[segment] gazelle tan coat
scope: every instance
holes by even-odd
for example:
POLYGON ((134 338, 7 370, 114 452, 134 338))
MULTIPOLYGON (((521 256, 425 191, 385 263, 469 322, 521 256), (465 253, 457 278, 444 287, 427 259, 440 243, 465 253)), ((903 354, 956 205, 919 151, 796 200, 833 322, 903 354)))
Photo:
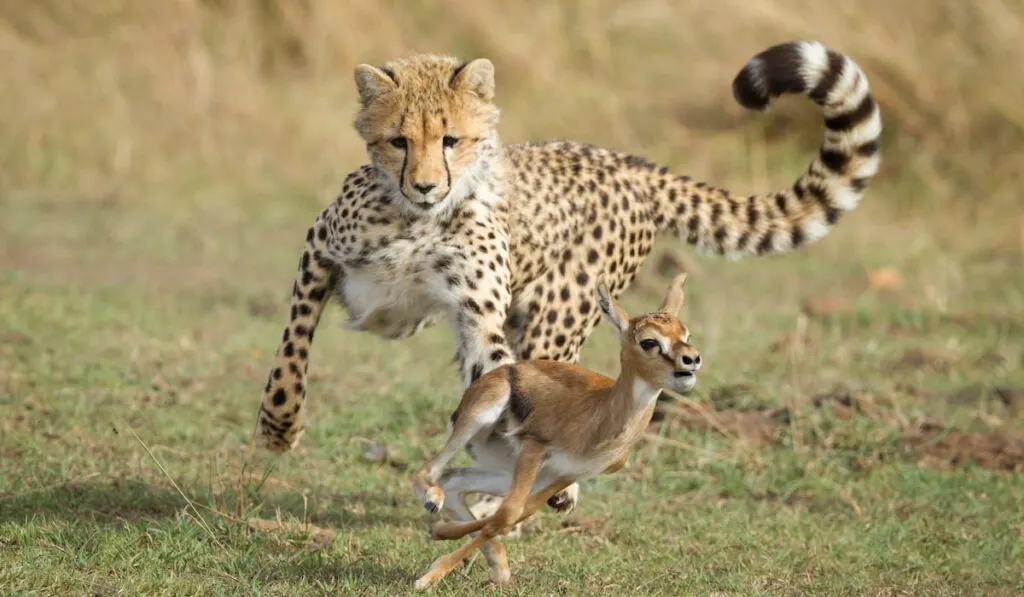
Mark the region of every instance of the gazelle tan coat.
POLYGON ((697 349, 688 343, 690 330, 676 317, 684 301, 683 284, 687 274, 681 274, 673 281, 659 311, 630 319, 623 309, 613 301, 605 284, 598 285, 598 302, 605 319, 617 330, 621 343, 621 372, 615 380, 570 363, 544 360, 525 361, 495 369, 469 386, 451 419, 450 436, 442 450, 416 473, 412 484, 428 510, 435 512, 446 506, 457 521, 436 523, 432 529, 434 539, 456 539, 478 531, 477 537, 458 550, 437 560, 415 586, 423 589, 437 582, 477 547, 481 547, 490 567, 492 580, 502 585, 511 579, 504 547, 492 540, 528 516, 556 494, 576 482, 620 468, 650 421, 658 394, 663 388, 683 392, 693 388, 702 362, 697 349), (494 515, 475 521, 464 502, 466 492, 506 496, 494 515), (464 446, 477 464, 471 468, 443 470, 451 458, 464 446))

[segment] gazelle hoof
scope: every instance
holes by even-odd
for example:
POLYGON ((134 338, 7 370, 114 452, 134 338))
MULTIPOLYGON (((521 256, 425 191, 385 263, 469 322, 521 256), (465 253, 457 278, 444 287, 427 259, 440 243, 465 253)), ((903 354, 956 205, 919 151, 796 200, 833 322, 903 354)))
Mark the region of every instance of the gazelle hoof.
POLYGON ((423 591, 429 589, 435 582, 433 578, 428 574, 416 580, 414 584, 414 588, 418 591, 423 591))
POLYGON ((428 490, 424 502, 424 508, 431 513, 436 513, 440 511, 443 506, 445 497, 443 491, 439 488, 435 487, 428 490))
POLYGON ((578 503, 579 499, 579 495, 578 486, 572 486, 561 491, 553 496, 547 501, 547 505, 559 513, 566 514, 572 511, 578 503))
POLYGON ((506 568, 507 569, 495 570, 491 569, 490 576, 493 583, 499 586, 506 586, 512 584, 512 579, 510 570, 506 568))

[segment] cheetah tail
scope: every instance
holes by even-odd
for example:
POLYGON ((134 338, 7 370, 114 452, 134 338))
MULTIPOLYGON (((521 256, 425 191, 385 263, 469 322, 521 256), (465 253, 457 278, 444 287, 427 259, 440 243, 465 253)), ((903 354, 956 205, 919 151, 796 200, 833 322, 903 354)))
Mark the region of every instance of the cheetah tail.
POLYGON ((747 197, 736 197, 728 192, 698 183, 690 183, 676 195, 689 199, 690 205, 668 205, 675 229, 701 252, 739 257, 787 252, 825 236, 842 215, 856 207, 880 164, 879 143, 882 126, 879 108, 870 91, 866 75, 853 60, 814 41, 794 41, 773 46, 753 57, 739 72, 732 84, 734 98, 747 109, 765 111, 774 99, 784 94, 804 94, 822 108, 826 130, 823 143, 807 171, 791 186, 780 191, 747 197))

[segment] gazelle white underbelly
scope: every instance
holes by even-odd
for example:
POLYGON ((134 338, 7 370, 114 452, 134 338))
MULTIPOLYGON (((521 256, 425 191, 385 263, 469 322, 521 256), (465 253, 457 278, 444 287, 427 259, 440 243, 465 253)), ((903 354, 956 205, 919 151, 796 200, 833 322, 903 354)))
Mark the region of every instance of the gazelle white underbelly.
MULTIPOLYGON (((504 471, 510 474, 514 471, 519 450, 519 443, 515 438, 492 435, 492 430, 488 429, 479 433, 469 446, 469 453, 479 468, 496 471, 504 471)), ((570 478, 582 480, 598 475, 611 464, 611 458, 602 459, 584 458, 555 449, 547 457, 538 476, 537 489, 559 478, 570 478)))

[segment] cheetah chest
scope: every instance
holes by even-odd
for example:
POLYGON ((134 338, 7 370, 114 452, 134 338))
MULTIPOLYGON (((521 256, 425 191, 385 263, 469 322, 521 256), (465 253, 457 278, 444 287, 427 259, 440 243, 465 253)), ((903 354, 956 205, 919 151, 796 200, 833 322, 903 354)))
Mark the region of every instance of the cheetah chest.
POLYGON ((350 317, 344 326, 348 329, 370 332, 388 338, 400 338, 410 336, 437 321, 443 313, 443 303, 432 290, 430 263, 438 258, 438 253, 443 253, 443 247, 429 247, 419 242, 399 240, 377 250, 364 254, 357 267, 347 267, 339 288, 340 298, 350 317))
MULTIPOLYGON (((477 247, 484 243, 491 243, 484 249, 494 254, 503 240, 496 239, 492 210, 477 202, 469 201, 458 209, 449 221, 423 219, 407 221, 390 211, 383 213, 372 226, 348 226, 339 232, 342 242, 335 246, 335 257, 345 269, 338 290, 339 297, 350 316, 345 328, 370 332, 389 338, 407 337, 450 314, 461 305, 465 291, 484 286, 479 279, 483 273, 479 267, 470 267, 477 247)), ((361 223, 371 221, 359 209, 351 215, 361 223)))

